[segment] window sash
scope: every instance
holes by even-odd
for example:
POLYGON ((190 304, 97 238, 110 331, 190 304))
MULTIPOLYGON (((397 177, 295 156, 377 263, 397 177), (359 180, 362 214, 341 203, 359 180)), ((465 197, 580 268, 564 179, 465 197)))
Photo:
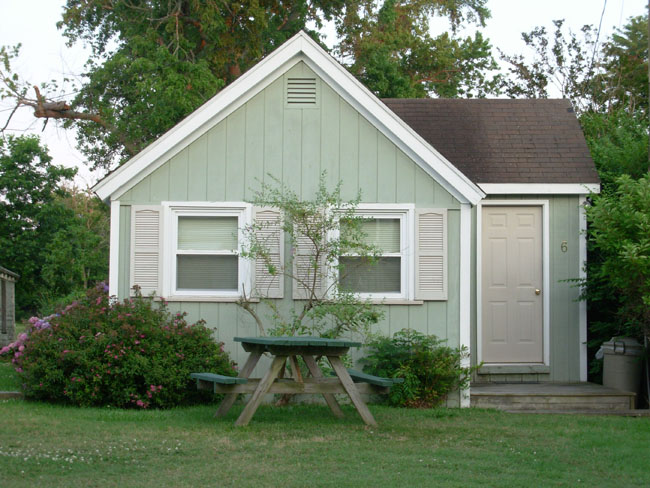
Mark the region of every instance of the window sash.
POLYGON ((239 263, 236 255, 192 254, 179 254, 176 258, 176 290, 188 291, 205 290, 212 291, 237 291, 238 285, 239 263))
POLYGON ((383 257, 379 258, 377 263, 371 264, 366 262, 365 258, 342 256, 339 263, 344 266, 344 274, 340 279, 340 286, 345 291, 350 291, 364 294, 368 293, 375 294, 401 294, 401 280, 402 276, 401 269, 401 256, 391 257, 383 257))
POLYGON ((237 236, 238 218, 231 216, 198 216, 187 215, 183 216, 179 216, 177 222, 177 250, 192 251, 212 251, 235 250, 237 247, 237 236))
MULTIPOLYGON (((399 222, 399 247, 396 252, 380 252, 377 258, 400 258, 400 290, 391 292, 386 291, 360 292, 351 291, 363 299, 407 299, 412 298, 412 288, 409 284, 409 278, 412 273, 409 257, 412 253, 411 249, 413 236, 412 221, 413 210, 410 206, 402 208, 381 207, 371 204, 366 206, 371 208, 364 208, 363 203, 357 210, 357 216, 371 221, 370 226, 377 220, 388 221, 393 220, 399 222)), ((344 258, 354 258, 354 253, 340 256, 344 258)), ((380 224, 379 227, 387 228, 396 224, 380 224)), ((387 248, 392 250, 396 247, 393 245, 387 248)), ((337 277, 341 287, 341 276, 337 277)), ((373 266, 381 266, 380 262, 373 266)))

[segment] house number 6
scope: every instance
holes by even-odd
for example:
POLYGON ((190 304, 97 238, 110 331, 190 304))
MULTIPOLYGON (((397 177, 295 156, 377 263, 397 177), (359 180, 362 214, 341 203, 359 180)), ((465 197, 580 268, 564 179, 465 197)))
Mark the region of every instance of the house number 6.
POLYGON ((568 245, 566 240, 565 240, 561 242, 561 251, 563 252, 567 252, 568 250, 568 245))

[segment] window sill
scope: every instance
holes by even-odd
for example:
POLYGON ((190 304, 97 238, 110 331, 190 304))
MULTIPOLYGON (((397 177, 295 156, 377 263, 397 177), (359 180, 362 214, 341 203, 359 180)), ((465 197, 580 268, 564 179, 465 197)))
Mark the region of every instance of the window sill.
MULTIPOLYGON (((372 299, 368 299, 360 298, 360 302, 368 302, 374 305, 403 305, 407 306, 416 305, 423 305, 425 302, 421 300, 394 299, 378 299, 380 298, 372 299)), ((299 298, 301 299, 292 299, 295 301, 305 301, 306 299, 299 298)))
MULTIPOLYGON (((235 303, 242 299, 239 297, 227 297, 205 296, 195 296, 178 295, 174 296, 163 297, 166 302, 202 302, 225 303, 235 303)), ((251 298, 247 301, 254 303, 261 301, 257 298, 251 298)), ((161 297, 156 297, 154 301, 161 301, 164 299, 161 297)))

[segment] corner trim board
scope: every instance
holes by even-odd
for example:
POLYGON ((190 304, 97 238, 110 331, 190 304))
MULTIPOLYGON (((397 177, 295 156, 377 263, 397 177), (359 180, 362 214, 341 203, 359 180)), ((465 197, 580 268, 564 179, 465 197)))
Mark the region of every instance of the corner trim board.
MULTIPOLYGON (((579 239, 578 243, 579 261, 578 277, 582 280, 586 279, 587 275, 586 271, 587 259, 587 224, 585 206, 587 203, 587 195, 579 195, 579 239)), ((579 301, 579 341, 580 347, 579 360, 580 381, 586 382, 588 377, 587 340, 587 304, 585 300, 579 301)))
POLYGON ((113 296, 117 297, 118 293, 119 265, 119 247, 120 209, 120 200, 114 200, 110 202, 110 242, 109 265, 109 296, 113 296))
MULTIPOLYGON (((466 203, 462 203, 460 211, 460 258, 459 315, 460 328, 459 341, 461 347, 467 347, 467 351, 471 351, 471 242, 472 220, 471 204, 466 203)), ((470 406, 470 386, 460 391, 460 404, 461 408, 466 408, 470 406)), ((461 367, 470 367, 470 358, 468 357, 461 360, 461 367)))

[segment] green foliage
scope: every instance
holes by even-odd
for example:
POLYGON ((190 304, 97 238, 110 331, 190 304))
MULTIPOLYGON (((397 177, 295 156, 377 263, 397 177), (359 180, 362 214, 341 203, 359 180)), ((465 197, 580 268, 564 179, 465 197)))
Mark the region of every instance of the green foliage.
POLYGON ((0 47, 0 97, 15 100, 16 107, 27 106, 34 108, 36 116, 64 120, 64 126, 76 128, 78 146, 93 168, 109 168, 130 158, 185 117, 300 30, 319 40, 324 21, 332 21, 337 28, 336 51, 355 74, 379 96, 401 97, 448 96, 482 96, 495 91, 496 81, 487 77, 486 72, 495 68, 488 41, 479 34, 463 39, 455 36, 456 28, 467 22, 482 24, 489 15, 485 0, 420 0, 409 2, 358 0, 317 0, 220 2, 213 0, 155 0, 144 2, 124 0, 67 0, 58 26, 71 44, 82 41, 91 50, 83 77, 64 80, 65 88, 51 82, 40 85, 40 95, 33 90, 34 84, 12 72, 11 62, 17 55, 19 46, 11 48, 0 47), (448 18, 452 32, 431 37, 429 25, 432 16, 448 18), (56 93, 76 93, 73 100, 66 104, 56 93))
POLYGON ((45 248, 57 230, 65 226, 68 216, 64 207, 58 203, 58 199, 63 197, 65 192, 59 185, 64 181, 74 176, 75 170, 53 165, 45 147, 41 146, 36 136, 15 137, 10 136, 0 140, 0 264, 21 275, 16 285, 16 304, 18 316, 24 316, 27 310, 36 310, 40 296, 47 287, 42 275, 42 271, 46 258, 45 248))
POLYGON ((633 178, 640 178, 648 169, 648 120, 640 113, 631 113, 623 109, 619 109, 608 113, 602 113, 588 112, 581 115, 580 120, 591 155, 601 180, 601 192, 606 193, 616 189, 616 179, 623 174, 629 175, 633 178))
POLYGON ((64 8, 62 21, 58 24, 71 43, 81 41, 90 46, 92 54, 85 73, 87 80, 78 87, 78 94, 71 104, 75 110, 101 115, 101 123, 76 120, 67 123, 77 128, 79 146, 95 167, 110 167, 112 163, 128 159, 196 109, 221 89, 301 29, 307 29, 308 24, 318 27, 344 5, 341 0, 326 0, 285 2, 273 1, 262 4, 256 1, 228 2, 189 0, 134 2, 124 0, 112 1, 110 7, 102 0, 68 0, 64 8))
POLYGON ((616 29, 610 40, 605 43, 602 49, 603 57, 602 63, 604 71, 602 78, 602 85, 605 98, 610 101, 612 108, 626 110, 631 113, 643 114, 647 119, 648 113, 648 14, 630 18, 626 24, 620 29, 616 29))
POLYGON ((610 193, 594 196, 593 206, 587 208, 587 216, 589 224, 589 249, 598 253, 599 261, 589 267, 586 296, 595 308, 601 300, 610 306, 613 313, 607 318, 608 326, 600 325, 600 330, 606 334, 604 338, 608 338, 614 335, 629 335, 640 339, 650 334, 650 174, 636 180, 625 174, 616 180, 616 189, 610 193))
POLYGON ((34 136, 14 138, 10 136, 0 142, 0 263, 21 275, 16 285, 16 306, 19 319, 33 314, 42 307, 47 308, 62 297, 76 294, 107 278, 108 270, 109 220, 107 207, 96 197, 87 192, 63 186, 66 181, 74 176, 76 170, 53 165, 47 151, 34 136))
POLYGON ((45 258, 41 274, 48 290, 41 297, 42 304, 46 304, 61 297, 82 293, 96 283, 106 280, 108 273, 109 238, 110 228, 109 207, 88 191, 81 191, 76 188, 69 188, 65 196, 57 197, 57 203, 65 209, 66 220, 53 234, 43 249, 45 258))
POLYGON ((151 300, 140 296, 112 304, 104 286, 100 285, 89 291, 81 301, 74 302, 54 315, 43 319, 31 319, 32 326, 22 348, 14 352, 14 361, 21 378, 25 395, 34 399, 68 403, 83 406, 147 407, 163 408, 209 400, 211 396, 197 390, 194 381, 188 376, 194 371, 208 371, 234 376, 233 365, 223 347, 212 340, 211 331, 200 322, 189 326, 181 314, 170 315, 164 303, 155 306, 151 300))
MULTIPOLYGON (((253 307, 249 296, 245 296, 238 304, 254 317, 262 334, 269 333, 273 335, 317 335, 334 338, 350 332, 365 335, 369 332, 369 326, 375 323, 382 317, 382 313, 368 301, 361 300, 354 294, 339 288, 339 277, 347 272, 339 262, 340 255, 353 254, 374 263, 380 250, 366 242, 366 237, 361 226, 364 219, 355 213, 361 197, 345 202, 341 196, 341 183, 332 192, 327 189, 324 172, 320 177, 318 190, 313 200, 303 200, 292 190, 276 179, 276 185, 264 184, 253 200, 254 205, 275 208, 281 215, 281 228, 288 238, 292 251, 286 258, 284 265, 279 267, 272 261, 268 239, 269 230, 265 225, 253 224, 244 229, 243 257, 264 262, 271 276, 281 275, 292 282, 292 287, 298 283, 305 289, 305 298, 300 309, 292 307, 286 311, 279 308, 277 300, 262 298, 272 327, 265 326, 260 310, 253 307), (298 248, 310 251, 303 255, 305 273, 295 273, 294 263, 298 248)), ((255 290, 251 296, 264 296, 264 290, 255 290)))
POLYGON ((564 28, 564 20, 553 20, 555 29, 552 35, 543 27, 538 27, 527 33, 522 33, 522 37, 527 47, 533 51, 532 61, 528 61, 529 57, 522 54, 510 55, 500 51, 500 58, 509 64, 508 71, 511 75, 502 79, 502 88, 509 97, 549 98, 549 88, 554 87, 563 98, 569 98, 577 109, 584 111, 592 107, 592 103, 594 66, 591 61, 591 55, 596 44, 594 26, 584 25, 581 30, 582 38, 564 28))
POLYGON ((361 360, 364 364, 363 370, 367 373, 383 377, 404 378, 404 382, 393 386, 389 395, 389 400, 392 405, 411 407, 430 407, 440 404, 450 391, 468 386, 472 372, 478 367, 465 367, 461 364, 463 360, 469 358, 469 353, 466 348, 453 348, 443 345, 445 341, 431 335, 426 335, 410 329, 403 329, 391 337, 381 337, 369 342, 367 355, 361 360))
POLYGON ((335 49, 344 61, 350 60, 348 68, 359 80, 379 97, 388 98, 421 98, 433 95, 444 97, 471 96, 482 96, 496 91, 496 79, 487 79, 486 72, 497 67, 492 57, 490 43, 479 33, 464 39, 457 38, 453 32, 457 26, 467 21, 483 24, 489 13, 483 0, 422 0, 404 3, 391 0, 380 2, 365 0, 352 7, 348 7, 344 16, 336 23, 340 41, 335 49), (434 37, 430 33, 430 19, 436 15, 449 17, 453 29, 452 33, 446 32, 434 37))
POLYGON ((537 27, 530 32, 522 34, 523 40, 533 52, 532 62, 524 55, 509 55, 501 52, 501 59, 509 63, 510 77, 503 78, 502 87, 506 94, 513 97, 547 98, 550 94, 549 88, 553 86, 562 96, 571 100, 573 105, 580 114, 590 112, 603 113, 624 110, 631 114, 637 113, 641 119, 648 114, 648 50, 647 27, 647 15, 630 18, 622 29, 617 29, 616 33, 599 47, 596 36, 597 29, 589 25, 583 26, 579 35, 566 29, 563 20, 554 21, 555 30, 552 34, 543 27, 537 27))

